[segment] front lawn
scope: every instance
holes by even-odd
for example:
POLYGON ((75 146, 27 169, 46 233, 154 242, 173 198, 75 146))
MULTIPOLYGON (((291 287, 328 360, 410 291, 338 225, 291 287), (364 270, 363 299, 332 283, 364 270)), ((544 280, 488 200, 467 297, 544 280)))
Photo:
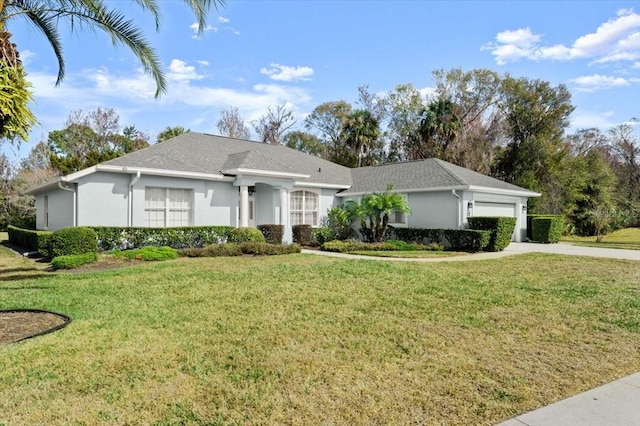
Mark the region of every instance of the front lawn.
POLYGON ((568 236, 562 238, 563 241, 567 241, 576 245, 592 247, 607 248, 614 248, 625 249, 640 250, 640 228, 624 228, 626 229, 621 229, 604 236, 602 242, 598 243, 595 237, 590 237, 568 236))
POLYGON ((375 257, 404 258, 438 258, 458 256, 465 256, 469 253, 446 251, 439 251, 417 250, 410 251, 358 251, 350 252, 347 254, 361 255, 375 257))
POLYGON ((272 257, 186 258, 89 273, 48 273, 0 246, 0 309, 34 308, 63 313, 74 319, 65 329, 19 343, 0 346, 0 424, 147 424, 151 425, 258 424, 492 424, 640 370, 640 262, 530 254, 476 262, 415 263, 344 259, 302 254, 272 257))

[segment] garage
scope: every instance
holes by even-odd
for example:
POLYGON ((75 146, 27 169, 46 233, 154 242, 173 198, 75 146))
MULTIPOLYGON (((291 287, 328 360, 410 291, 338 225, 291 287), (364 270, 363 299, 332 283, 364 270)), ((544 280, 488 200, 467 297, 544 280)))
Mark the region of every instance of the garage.
MULTIPOLYGON (((516 205, 512 203, 484 202, 477 201, 474 203, 473 216, 500 217, 512 217, 517 218, 516 209, 516 205)), ((511 239, 511 240, 515 242, 515 229, 511 239)))

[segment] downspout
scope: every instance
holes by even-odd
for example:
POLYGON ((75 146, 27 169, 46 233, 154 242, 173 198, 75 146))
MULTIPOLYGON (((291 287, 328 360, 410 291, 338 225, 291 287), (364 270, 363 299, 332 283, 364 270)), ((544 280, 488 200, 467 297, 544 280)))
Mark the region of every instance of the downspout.
POLYGON ((461 217, 462 203, 460 196, 457 194, 455 188, 451 190, 453 196, 455 196, 458 200, 457 219, 457 223, 458 229, 462 229, 461 217))
POLYGON ((77 224, 77 194, 75 190, 75 189, 64 186, 62 182, 60 182, 62 181, 58 182, 58 187, 62 190, 68 191, 73 193, 73 213, 72 226, 76 226, 77 224))
POLYGON ((132 227, 132 222, 133 200, 133 187, 139 180, 141 176, 141 172, 137 170, 137 174, 134 176, 133 174, 129 185, 128 202, 128 216, 127 225, 128 227, 132 227))

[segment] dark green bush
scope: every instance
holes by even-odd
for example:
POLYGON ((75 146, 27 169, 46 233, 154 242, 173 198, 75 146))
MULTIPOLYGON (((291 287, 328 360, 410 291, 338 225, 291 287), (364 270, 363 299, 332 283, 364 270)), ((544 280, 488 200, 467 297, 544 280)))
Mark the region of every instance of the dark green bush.
POLYGON ((332 228, 328 227, 319 227, 313 229, 313 237, 318 244, 321 245, 328 241, 332 241, 335 237, 335 233, 332 228))
POLYGON ((261 243, 257 242, 246 242, 239 245, 243 254, 258 255, 278 255, 300 253, 301 249, 300 245, 294 243, 289 245, 275 244, 271 244, 264 242, 261 243))
POLYGON ((428 247, 418 243, 408 243, 400 241, 389 241, 377 243, 370 243, 352 240, 348 240, 344 241, 340 240, 335 240, 324 243, 320 249, 324 251, 346 253, 358 251, 405 251, 428 250, 438 249, 438 246, 428 247))
POLYGON ((564 220, 563 216, 540 216, 532 218, 532 240, 541 243, 556 243, 560 240, 564 226, 564 220))
POLYGON ((476 230, 488 230, 492 231, 491 238, 486 248, 487 251, 495 252, 504 250, 509 244, 515 228, 516 219, 512 217, 469 217, 469 228, 476 230))
POLYGON ((228 241, 232 243, 240 244, 246 242, 265 242, 265 238, 263 234, 258 229, 254 228, 244 227, 239 228, 235 228, 230 232, 228 241))
POLYGON ((70 255, 66 255, 54 257, 51 262, 52 267, 56 270, 61 269, 71 269, 76 268, 80 266, 94 262, 98 259, 98 254, 95 252, 89 253, 70 255))
POLYGON ((443 230, 443 235, 449 243, 449 247, 453 250, 459 250, 471 252, 476 252, 481 251, 486 248, 490 241, 492 232, 488 230, 481 230, 465 229, 463 230, 443 230))
POLYGON ((274 244, 282 244, 282 242, 284 231, 284 226, 276 224, 261 224, 263 225, 258 225, 258 229, 261 231, 264 236, 267 243, 274 244))
POLYGON ((15 226, 9 225, 7 229, 10 244, 18 246, 28 251, 37 251, 44 250, 47 254, 40 253, 48 257, 48 238, 53 234, 49 231, 39 231, 20 228, 15 226))
POLYGON ((313 242, 313 229, 311 225, 306 225, 296 225, 292 226, 292 231, 293 241, 303 246, 310 246, 313 242))
POLYGON ((466 229, 462 230, 446 229, 399 228, 394 229, 396 238, 406 242, 416 242, 424 244, 435 244, 445 246, 452 250, 475 252, 483 250, 487 245, 491 235, 491 231, 474 230, 466 229))
POLYGON ((90 253, 98 253, 97 236, 93 229, 85 227, 67 227, 53 232, 50 242, 50 253, 52 257, 90 253))
POLYGON ((149 246, 167 246, 178 249, 193 247, 203 247, 210 244, 216 244, 226 242, 230 233, 234 228, 230 226, 200 226, 194 227, 153 228, 145 227, 92 227, 97 234, 99 250, 104 251, 116 249, 124 250, 149 246))
POLYGON ((115 253, 116 256, 123 257, 133 260, 152 261, 159 261, 175 259, 179 256, 178 252, 173 248, 166 246, 156 247, 149 246, 141 248, 123 251, 115 253))

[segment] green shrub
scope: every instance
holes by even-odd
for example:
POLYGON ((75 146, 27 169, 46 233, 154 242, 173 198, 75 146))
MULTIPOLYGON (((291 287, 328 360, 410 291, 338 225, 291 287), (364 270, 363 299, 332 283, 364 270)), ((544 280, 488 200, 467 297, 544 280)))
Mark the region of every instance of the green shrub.
POLYGON ((255 242, 245 242, 240 245, 240 249, 243 254, 258 255, 278 255, 300 253, 301 249, 300 245, 294 243, 289 245, 263 243, 255 242))
POLYGON ((116 249, 124 250, 149 246, 167 246, 178 249, 193 247, 203 247, 210 244, 216 244, 226 242, 230 233, 234 228, 230 226, 200 226, 194 227, 151 228, 147 227, 92 227, 97 235, 99 251, 106 251, 116 249))
POLYGON ((340 240, 335 240, 324 243, 320 249, 324 251, 346 253, 358 251, 406 251, 427 250, 427 247, 418 243, 408 243, 400 241, 390 241, 374 243, 370 243, 352 240, 348 240, 344 241, 340 240))
POLYGON ((444 230, 443 235, 449 243, 449 247, 454 250, 459 250, 471 252, 476 252, 481 251, 486 248, 490 241, 492 233, 492 231, 486 230, 481 230, 466 229, 462 230, 444 230))
POLYGON ((312 244, 313 240, 313 229, 311 225, 301 224, 303 225, 296 225, 292 226, 292 233, 293 241, 303 246, 308 246, 312 244))
POLYGON ((67 227, 53 232, 50 242, 50 253, 52 257, 90 253, 98 253, 97 236, 93 229, 85 227, 67 227))
POLYGON ((28 251, 38 251, 44 256, 49 256, 48 249, 48 239, 53 233, 49 231, 40 231, 20 228, 15 226, 9 225, 7 228, 9 242, 14 245, 22 248, 28 251), (42 249, 45 253, 41 252, 42 249))
POLYGON ((516 219, 512 217, 469 217, 469 228, 476 230, 488 230, 492 231, 491 238, 486 248, 487 251, 495 252, 504 250, 509 244, 515 228, 516 219))
POLYGON ((133 260, 152 261, 159 261, 175 259, 179 256, 178 252, 174 249, 168 246, 156 247, 147 246, 142 248, 123 251, 116 253, 116 256, 123 257, 133 260))
POLYGON ((321 245, 328 241, 335 239, 335 234, 332 228, 328 227, 319 227, 313 229, 313 237, 318 244, 321 245))
POLYGON ((409 242, 416 242, 428 245, 433 244, 446 247, 452 250, 475 252, 483 250, 489 242, 491 235, 491 231, 474 230, 466 229, 461 230, 453 229, 433 229, 411 228, 394 228, 395 237, 402 241, 409 242))
POLYGON ((98 259, 98 254, 95 252, 89 253, 70 255, 65 255, 54 257, 51 262, 52 267, 56 270, 61 269, 71 269, 76 268, 80 266, 94 262, 98 259))
POLYGON ((264 235, 258 229, 254 228, 244 227, 239 227, 241 228, 236 228, 231 231, 229 237, 229 242, 238 244, 246 242, 266 242, 264 235))
POLYGON ((261 231, 264 236, 267 243, 274 244, 282 244, 282 242, 284 231, 284 226, 276 224, 261 224, 263 225, 258 225, 258 229, 261 231))
POLYGON ((532 224, 532 240, 541 243, 557 243, 562 236, 564 225, 564 220, 563 216, 559 216, 543 216, 533 217, 531 222, 532 224))

